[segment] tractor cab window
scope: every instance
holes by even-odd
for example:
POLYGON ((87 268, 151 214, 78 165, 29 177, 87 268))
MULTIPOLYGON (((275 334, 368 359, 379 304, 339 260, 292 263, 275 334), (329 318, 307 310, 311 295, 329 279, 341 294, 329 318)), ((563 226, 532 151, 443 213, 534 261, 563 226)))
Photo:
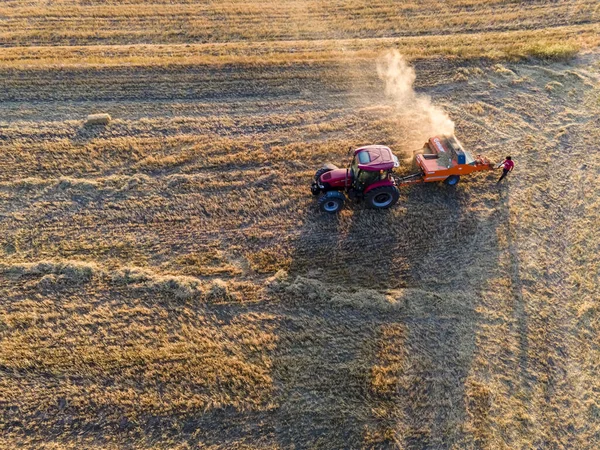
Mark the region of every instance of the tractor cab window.
POLYGON ((371 161, 369 153, 366 151, 362 151, 355 155, 353 159, 350 167, 351 173, 352 176, 356 176, 358 175, 360 171, 358 167, 359 164, 366 164, 370 162, 371 161))
POLYGON ((359 185, 366 186, 367 186, 379 180, 381 175, 380 175, 379 171, 369 171, 361 170, 359 175, 358 177, 358 181, 359 185))
POLYGON ((370 153, 369 155, 368 151, 362 151, 357 154, 360 164, 368 164, 370 161, 371 163, 370 153))

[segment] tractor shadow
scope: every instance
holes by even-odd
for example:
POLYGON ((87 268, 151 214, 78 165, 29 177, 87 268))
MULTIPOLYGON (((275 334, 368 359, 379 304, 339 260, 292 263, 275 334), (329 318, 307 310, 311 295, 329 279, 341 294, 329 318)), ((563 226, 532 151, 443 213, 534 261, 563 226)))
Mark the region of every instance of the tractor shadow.
MULTIPOLYGON (((463 213, 464 205, 468 202, 457 189, 440 185, 425 185, 403 188, 399 202, 389 210, 371 210, 360 204, 347 203, 343 211, 336 216, 318 212, 316 205, 309 205, 302 230, 292 245, 289 275, 312 278, 342 286, 384 290, 422 286, 430 278, 438 278, 440 272, 448 274, 453 272, 457 265, 451 261, 465 258, 472 249, 469 245, 469 237, 478 225, 477 218, 463 213)), ((440 281, 451 284, 455 279, 445 277, 440 281)))
POLYGON ((351 210, 346 209, 338 215, 326 215, 317 211, 310 212, 304 229, 294 244, 289 272, 291 276, 301 276, 312 277, 324 282, 348 286, 370 287, 375 289, 388 287, 388 275, 392 267, 396 243, 394 233, 389 231, 394 227, 395 215, 391 210, 381 211, 368 210, 353 204, 351 210))
POLYGON ((281 445, 295 445, 294 436, 305 436, 301 448, 311 448, 327 442, 330 448, 358 448, 362 447, 395 448, 401 443, 402 448, 448 448, 470 441, 464 424, 469 420, 469 409, 474 407, 469 397, 467 382, 476 348, 478 292, 487 282, 479 275, 496 267, 500 249, 497 238, 498 216, 481 214, 469 207, 479 191, 489 187, 449 187, 432 184, 402 188, 400 202, 390 210, 376 211, 350 204, 337 216, 323 215, 313 204, 308 210, 302 231, 293 243, 288 277, 357 299, 357 306, 341 306, 324 293, 316 303, 309 296, 287 308, 288 321, 319 324, 313 331, 314 336, 325 335, 323 339, 315 338, 309 343, 291 338, 277 349, 279 357, 291 364, 298 358, 304 361, 292 380, 274 376, 284 393, 281 404, 289 418, 302 417, 292 426, 288 421, 275 427, 281 445), (391 393, 380 394, 373 386, 372 370, 386 365, 381 348, 390 346, 405 359, 395 375, 398 381, 391 393), (395 298, 395 308, 380 308, 369 300, 377 291, 395 298), (402 328, 401 337, 391 341, 386 332, 391 327, 402 328), (313 412, 316 401, 329 416, 313 412), (319 379, 318 385, 298 382, 312 377, 319 379))
MULTIPOLYGON (((404 270, 410 291, 402 291, 399 301, 403 302, 403 317, 397 321, 405 330, 403 344, 406 361, 398 375, 397 395, 393 403, 399 406, 389 415, 403 418, 394 425, 395 437, 406 449, 447 449, 468 441, 463 424, 469 420, 467 382, 476 348, 477 318, 475 311, 477 299, 471 291, 478 287, 469 285, 469 268, 476 263, 478 249, 470 242, 482 225, 476 215, 468 211, 469 196, 461 186, 455 188, 437 184, 408 186, 403 197, 406 210, 403 215, 403 237, 397 249, 403 256, 404 270)), ((496 258, 496 252, 492 252, 491 258, 496 258)))

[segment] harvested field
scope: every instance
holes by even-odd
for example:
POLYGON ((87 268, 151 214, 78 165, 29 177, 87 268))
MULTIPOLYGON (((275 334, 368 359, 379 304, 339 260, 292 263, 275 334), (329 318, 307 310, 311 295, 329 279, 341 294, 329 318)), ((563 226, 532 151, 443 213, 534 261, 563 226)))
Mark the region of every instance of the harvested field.
POLYGON ((600 447, 600 346, 600 195, 599 9, 596 1, 514 3, 505 1, 397 2, 247 2, 40 1, 5 1, 0 8, 0 142, 0 448, 217 448, 594 449, 600 447), (353 205, 334 218, 318 213, 308 187, 315 170, 325 161, 345 165, 347 148, 382 143, 407 158, 425 142, 412 114, 388 96, 376 70, 383 51, 399 49, 417 70, 415 89, 449 114, 465 147, 497 161, 511 153, 517 167, 502 186, 494 185, 499 173, 473 175, 452 188, 435 184, 402 188, 399 204, 384 213, 353 205), (112 117, 104 126, 84 126, 87 115, 100 111, 112 117))

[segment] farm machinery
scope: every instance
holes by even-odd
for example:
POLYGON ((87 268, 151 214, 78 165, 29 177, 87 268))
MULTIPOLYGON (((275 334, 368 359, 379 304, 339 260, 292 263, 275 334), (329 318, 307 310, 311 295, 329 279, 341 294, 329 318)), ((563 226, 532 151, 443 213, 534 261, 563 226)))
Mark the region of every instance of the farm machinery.
POLYGON ((450 186, 456 185, 462 176, 481 171, 494 170, 494 165, 490 160, 480 155, 473 157, 454 136, 437 136, 429 139, 423 149, 423 153, 416 154, 415 161, 418 172, 402 177, 395 176, 393 170, 399 166, 399 160, 388 147, 380 145, 363 146, 354 150, 352 160, 348 168, 342 169, 332 164, 326 164, 316 172, 311 188, 312 195, 318 196, 318 207, 324 212, 337 213, 343 206, 346 198, 357 201, 365 201, 368 207, 379 209, 385 209, 392 206, 398 201, 400 193, 398 188, 403 185, 441 181, 450 186))

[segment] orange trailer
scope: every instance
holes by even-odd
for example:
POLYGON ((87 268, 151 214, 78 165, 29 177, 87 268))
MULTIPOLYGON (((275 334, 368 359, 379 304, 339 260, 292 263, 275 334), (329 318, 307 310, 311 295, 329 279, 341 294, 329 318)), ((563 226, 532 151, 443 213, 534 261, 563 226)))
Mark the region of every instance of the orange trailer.
POLYGON ((396 178, 397 185, 406 184, 443 181, 449 185, 455 185, 460 181, 460 177, 474 172, 491 170, 495 169, 493 163, 486 157, 479 155, 473 157, 468 151, 464 150, 462 145, 455 136, 437 136, 429 139, 423 148, 427 153, 417 154, 415 158, 416 163, 420 169, 420 172, 401 178, 396 178))

